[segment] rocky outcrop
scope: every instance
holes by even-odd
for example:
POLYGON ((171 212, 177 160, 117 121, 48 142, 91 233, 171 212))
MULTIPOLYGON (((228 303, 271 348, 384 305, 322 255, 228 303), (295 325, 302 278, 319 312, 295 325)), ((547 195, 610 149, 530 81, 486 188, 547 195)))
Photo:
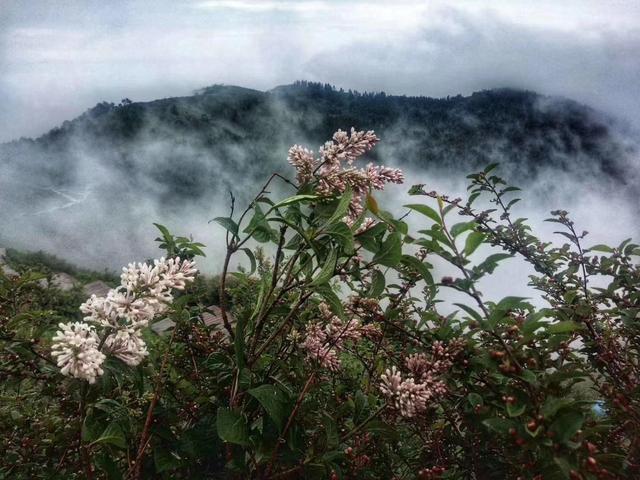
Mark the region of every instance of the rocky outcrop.
POLYGON ((6 262, 6 249, 4 248, 0 248, 0 267, 2 271, 5 276, 10 277, 19 276, 18 272, 11 268, 6 262))
POLYGON ((95 295, 99 297, 103 297, 106 296, 112 287, 100 280, 99 280, 86 284, 83 288, 83 292, 88 296, 95 295))

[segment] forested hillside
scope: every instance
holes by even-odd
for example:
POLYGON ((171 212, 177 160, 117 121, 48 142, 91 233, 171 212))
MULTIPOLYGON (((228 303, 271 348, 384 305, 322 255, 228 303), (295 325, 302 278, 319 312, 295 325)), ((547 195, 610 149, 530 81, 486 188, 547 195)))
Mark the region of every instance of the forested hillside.
MULTIPOLYGON (((543 167, 593 171, 620 177, 622 163, 629 152, 617 138, 613 122, 589 108, 568 100, 544 97, 532 92, 503 89, 478 92, 468 97, 458 96, 441 99, 399 96, 338 90, 329 85, 299 82, 265 92, 230 86, 214 86, 203 89, 192 96, 137 103, 125 99, 120 104, 100 103, 76 119, 66 122, 37 139, 23 139, 0 146, 0 170, 13 187, 3 185, 3 195, 28 196, 31 201, 41 197, 50 188, 78 187, 78 180, 104 169, 122 187, 129 187, 159 197, 198 198, 212 187, 237 185, 237 177, 245 180, 258 177, 284 164, 286 148, 302 139, 314 149, 335 130, 353 127, 374 130, 386 142, 376 158, 386 163, 421 169, 445 168, 463 172, 497 160, 515 167, 516 180, 535 175, 543 167)), ((106 178, 93 178, 99 186, 106 178)))
MULTIPOLYGON (((545 97, 532 92, 503 89, 441 99, 343 91, 328 85, 299 82, 264 92, 231 86, 210 86, 189 96, 139 103, 124 99, 117 105, 104 102, 36 139, 23 139, 0 145, 0 245, 25 250, 41 249, 98 270, 150 254, 154 221, 182 228, 198 237, 208 238, 208 219, 228 213, 231 190, 239 207, 244 208, 259 183, 273 172, 288 172, 287 149, 297 143, 315 151, 338 129, 374 130, 381 140, 380 147, 361 160, 404 169, 408 183, 428 183, 430 188, 443 188, 437 179, 461 179, 469 172, 499 161, 501 172, 518 186, 528 186, 537 199, 568 193, 566 178, 574 191, 594 192, 601 197, 617 193, 624 208, 638 193, 630 160, 635 157, 634 144, 616 121, 571 100, 545 97)), ((386 198, 385 208, 393 209, 403 191, 386 198)))

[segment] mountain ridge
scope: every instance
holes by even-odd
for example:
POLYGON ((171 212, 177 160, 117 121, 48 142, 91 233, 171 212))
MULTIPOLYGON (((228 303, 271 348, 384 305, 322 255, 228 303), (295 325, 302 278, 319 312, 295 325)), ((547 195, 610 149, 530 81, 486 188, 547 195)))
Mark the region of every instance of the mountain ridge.
POLYGON ((437 99, 342 91, 327 84, 300 82, 263 92, 234 86, 209 86, 189 96, 160 99, 148 102, 101 103, 35 139, 24 139, 0 145, 0 244, 21 249, 42 249, 87 266, 115 266, 146 255, 153 249, 153 221, 207 240, 210 218, 228 215, 230 190, 240 205, 247 205, 266 176, 276 171, 292 178, 293 172, 286 160, 288 147, 298 143, 316 151, 338 129, 373 129, 382 140, 365 160, 405 169, 407 186, 390 189, 381 200, 389 205, 399 202, 411 183, 428 183, 438 189, 437 181, 460 178, 493 162, 502 162, 498 174, 539 198, 571 191, 583 199, 587 193, 636 199, 639 193, 635 170, 624 163, 631 154, 614 121, 577 102, 542 96, 533 92, 510 89, 488 90, 471 95, 437 99))
POLYGON ((440 169, 466 172, 500 160, 516 181, 536 176, 545 168, 556 168, 582 175, 594 173, 621 182, 626 182, 624 158, 629 154, 628 147, 617 141, 615 120, 575 101, 541 95, 531 91, 506 88, 479 91, 470 95, 441 98, 388 95, 383 92, 344 91, 327 84, 299 81, 264 91, 229 85, 214 85, 200 89, 192 95, 136 103, 126 98, 119 104, 102 102, 35 139, 22 139, 0 144, 0 169, 5 179, 26 176, 30 184, 42 189, 62 189, 74 186, 90 164, 117 176, 126 184, 138 183, 158 196, 176 195, 182 198, 199 198, 210 186, 229 188, 238 176, 248 181, 285 167, 286 149, 295 142, 316 149, 339 128, 373 129, 383 140, 371 156, 372 160, 412 169, 440 169))

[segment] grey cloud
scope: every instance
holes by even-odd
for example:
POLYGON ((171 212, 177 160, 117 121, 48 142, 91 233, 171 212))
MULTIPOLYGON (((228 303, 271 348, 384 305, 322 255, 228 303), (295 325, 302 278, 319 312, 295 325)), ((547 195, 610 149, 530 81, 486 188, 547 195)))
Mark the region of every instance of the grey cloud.
POLYGON ((637 86, 640 80, 640 31, 633 20, 640 18, 640 8, 632 2, 531 2, 499 1, 487 4, 470 0, 457 2, 405 0, 392 4, 382 1, 354 2, 269 0, 266 4, 249 0, 174 2, 127 1, 72 3, 37 0, 28 3, 8 0, 0 11, 0 94, 5 101, 0 112, 0 141, 39 134, 102 100, 117 101, 125 97, 140 100, 187 94, 192 90, 216 82, 265 89, 301 78, 333 83, 348 88, 433 96, 453 95, 496 86, 515 86, 574 98, 640 124, 640 98, 637 86))
POLYGON ((620 33, 604 30, 579 32, 518 25, 487 15, 469 15, 450 8, 443 17, 440 25, 430 26, 399 41, 395 38, 388 41, 382 36, 378 41, 354 44, 349 48, 319 54, 306 64, 306 70, 312 78, 320 79, 328 76, 335 82, 344 86, 354 85, 367 90, 382 90, 398 94, 428 95, 438 97, 460 93, 467 94, 480 89, 508 86, 528 89, 551 95, 560 95, 583 102, 640 126, 640 96, 637 91, 640 80, 640 56, 632 52, 640 52, 640 29, 620 33))

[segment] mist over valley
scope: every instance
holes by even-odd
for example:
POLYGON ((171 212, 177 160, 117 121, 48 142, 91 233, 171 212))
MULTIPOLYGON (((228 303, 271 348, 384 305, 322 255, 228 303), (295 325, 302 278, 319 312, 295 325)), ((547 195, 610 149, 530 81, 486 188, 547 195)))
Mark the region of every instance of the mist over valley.
MULTIPOLYGON (((155 222, 165 224, 180 234, 189 234, 208 246, 207 269, 216 271, 221 250, 219 226, 207 223, 211 218, 228 215, 231 191, 243 208, 257 192, 261 181, 275 171, 293 179, 293 170, 286 162, 288 147, 298 143, 315 151, 338 129, 374 130, 382 140, 367 158, 372 162, 402 168, 406 175, 405 185, 389 188, 380 199, 385 209, 401 214, 410 185, 420 182, 442 194, 465 197, 466 175, 499 161, 498 175, 524 189, 519 213, 540 225, 550 210, 561 207, 570 211, 579 227, 592 232, 589 240, 618 242, 638 232, 637 139, 630 125, 569 99, 541 95, 517 89, 497 89, 441 98, 396 96, 339 89, 327 84, 300 81, 266 91, 221 85, 202 88, 190 96, 160 99, 149 102, 100 103, 36 139, 20 139, 0 145, 0 216, 3 226, 0 242, 7 247, 50 252, 87 267, 116 269, 130 260, 154 256, 155 222)), ((295 193, 283 184, 282 196, 295 193)))

